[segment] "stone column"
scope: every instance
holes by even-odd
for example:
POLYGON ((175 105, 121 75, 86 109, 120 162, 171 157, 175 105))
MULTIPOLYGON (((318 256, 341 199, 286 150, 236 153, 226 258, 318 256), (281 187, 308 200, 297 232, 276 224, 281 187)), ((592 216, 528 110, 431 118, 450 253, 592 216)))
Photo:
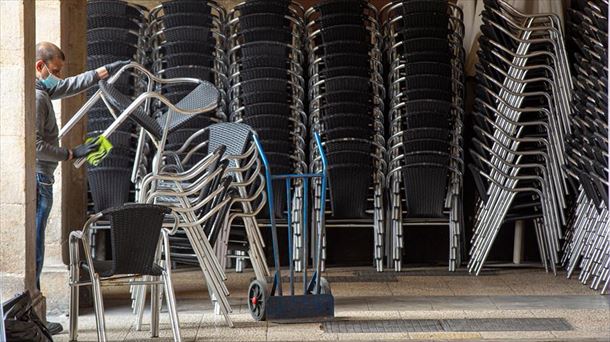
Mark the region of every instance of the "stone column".
POLYGON ((30 290, 40 314, 44 312, 44 299, 35 288, 35 208, 36 196, 35 173, 35 94, 34 86, 35 76, 35 7, 34 0, 23 0, 19 1, 0 1, 0 69, 0 275, 2 298, 7 299, 24 290, 30 290))
MULTIPOLYGON (((69 300, 68 273, 67 265, 69 261, 68 246, 68 238, 71 231, 81 228, 86 216, 86 176, 83 168, 79 169, 74 168, 71 163, 61 163, 55 173, 54 202, 47 227, 46 234, 45 262, 41 279, 42 292, 47 294, 47 305, 49 313, 57 314, 67 312, 69 300)), ((57 45, 64 51, 66 58, 62 74, 65 78, 86 71, 86 2, 78 0, 47 0, 36 2, 37 24, 36 41, 48 41, 57 45)), ((84 102, 84 93, 67 99, 59 100, 53 103, 57 117, 56 118, 59 126, 68 121, 84 102)), ((85 120, 81 121, 60 143, 65 146, 72 147, 82 143, 85 131, 85 120)))

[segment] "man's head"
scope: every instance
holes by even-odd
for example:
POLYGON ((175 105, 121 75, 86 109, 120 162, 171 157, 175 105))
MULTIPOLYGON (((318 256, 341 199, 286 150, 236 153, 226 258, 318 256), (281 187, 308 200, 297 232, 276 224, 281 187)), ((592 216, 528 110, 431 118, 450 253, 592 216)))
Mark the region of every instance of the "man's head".
POLYGON ((49 42, 41 42, 36 45, 36 75, 38 79, 45 80, 49 75, 49 73, 59 77, 61 76, 61 71, 64 65, 65 56, 59 47, 49 42))

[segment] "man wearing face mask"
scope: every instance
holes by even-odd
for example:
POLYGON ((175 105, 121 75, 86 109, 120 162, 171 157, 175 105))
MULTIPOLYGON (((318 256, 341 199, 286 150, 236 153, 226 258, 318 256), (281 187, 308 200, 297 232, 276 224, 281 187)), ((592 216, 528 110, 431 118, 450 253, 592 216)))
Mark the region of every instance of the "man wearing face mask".
MULTIPOLYGON (((52 186, 54 182, 53 174, 59 162, 84 157, 98 148, 98 144, 94 142, 87 143, 71 148, 59 147, 58 130, 55 115, 51 100, 61 99, 75 95, 97 84, 99 80, 104 79, 116 72, 131 61, 118 61, 97 69, 85 72, 75 76, 61 79, 60 75, 65 61, 64 53, 54 44, 47 42, 41 42, 36 45, 36 132, 36 170, 37 192, 36 221, 36 285, 40 290, 40 276, 44 261, 45 230, 53 201, 52 186)), ((53 334, 57 334, 63 330, 62 326, 57 323, 48 323, 48 329, 53 334)))

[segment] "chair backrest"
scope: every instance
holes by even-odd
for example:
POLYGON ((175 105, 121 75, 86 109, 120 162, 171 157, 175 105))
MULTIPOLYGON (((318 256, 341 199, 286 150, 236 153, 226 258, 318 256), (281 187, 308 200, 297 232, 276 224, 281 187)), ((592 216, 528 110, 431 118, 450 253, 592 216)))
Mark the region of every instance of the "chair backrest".
MULTIPOLYGON (((222 145, 226 146, 225 156, 229 158, 232 156, 239 156, 245 153, 251 138, 252 130, 250 126, 240 123, 219 123, 208 126, 209 134, 209 151, 212 151, 222 145)), ((236 163, 235 160, 231 160, 229 167, 236 167, 236 163)))
MULTIPOLYGON (((193 110, 201 108, 208 108, 207 112, 213 111, 217 108, 220 98, 220 94, 217 88, 210 82, 204 82, 200 84, 176 104, 176 108, 187 110, 193 110)), ((171 114, 171 121, 168 128, 169 132, 173 132, 189 122, 197 118, 197 115, 183 114, 170 109, 163 114, 158 120, 160 126, 165 125, 167 115, 171 114)), ((204 111, 199 114, 205 113, 204 111)))
MULTIPOLYGON (((103 80, 98 82, 100 89, 110 105, 114 107, 121 112, 127 109, 133 101, 126 95, 122 93, 112 85, 103 80)), ((135 109, 130 118, 136 122, 158 139, 161 139, 163 132, 162 127, 140 107, 135 109)))
POLYGON ((156 253, 165 214, 171 211, 168 207, 158 205, 146 204, 130 204, 123 206, 109 209, 103 213, 110 217, 111 227, 112 265, 112 274, 141 274, 146 275, 151 273, 153 269, 155 252, 156 253))

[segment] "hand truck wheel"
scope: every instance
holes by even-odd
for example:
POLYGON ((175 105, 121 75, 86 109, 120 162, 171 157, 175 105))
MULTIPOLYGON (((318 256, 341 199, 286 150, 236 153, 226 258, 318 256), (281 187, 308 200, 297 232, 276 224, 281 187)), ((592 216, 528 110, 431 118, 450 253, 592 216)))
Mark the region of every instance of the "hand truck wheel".
POLYGON ((257 321, 264 321, 266 318, 266 305, 268 297, 268 293, 266 289, 266 284, 259 280, 255 280, 251 282, 248 291, 248 306, 251 316, 257 321))

